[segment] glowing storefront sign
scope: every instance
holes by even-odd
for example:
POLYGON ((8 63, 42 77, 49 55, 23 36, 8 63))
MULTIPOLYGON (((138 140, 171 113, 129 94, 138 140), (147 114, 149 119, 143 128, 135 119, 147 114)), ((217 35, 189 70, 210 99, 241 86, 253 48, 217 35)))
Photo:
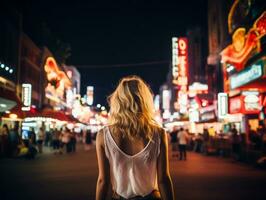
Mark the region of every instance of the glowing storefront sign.
POLYGON ((174 37, 172 39, 172 70, 173 82, 175 85, 178 79, 179 74, 178 61, 178 38, 174 37))
POLYGON ((155 111, 159 111, 160 109, 160 96, 158 95, 156 95, 154 99, 154 107, 155 111))
POLYGON ((247 112, 248 111, 260 110, 260 102, 259 93, 254 91, 251 91, 247 92, 243 92, 244 98, 244 108, 247 112))
MULTIPOLYGON (((248 59, 262 50, 261 45, 262 41, 260 40, 265 36, 266 32, 266 11, 264 11, 261 15, 254 23, 252 27, 248 30, 247 30, 243 27, 238 27, 240 28, 236 29, 232 36, 232 44, 231 44, 224 49, 221 53, 222 59, 221 57, 221 62, 224 63, 228 63, 235 64, 233 65, 239 70, 243 69, 244 66, 248 59)), ((239 1, 235 1, 236 4, 233 5, 231 9, 230 13, 228 17, 228 24, 229 31, 231 34, 233 30, 232 27, 232 18, 235 8, 235 7, 239 1)))
POLYGON ((218 116, 220 119, 225 118, 228 113, 228 97, 227 93, 219 93, 218 96, 218 116))
POLYGON ((162 95, 163 103, 162 101, 162 106, 164 110, 169 110, 170 108, 170 102, 171 94, 169 90, 163 90, 162 95))
POLYGON ((242 103, 241 98, 239 97, 232 97, 234 98, 230 98, 229 110, 230 114, 239 113, 241 113, 242 103))
POLYGON ((180 113, 187 113, 188 97, 188 90, 187 92, 188 86, 187 70, 188 68, 188 53, 187 48, 188 50, 188 45, 187 38, 179 38, 178 41, 178 60, 179 74, 177 84, 178 84, 180 88, 178 94, 178 102, 180 109, 180 113))
POLYGON ((86 101, 88 105, 92 105, 93 103, 94 88, 93 86, 87 86, 86 101))
POLYGON ((241 93, 243 94, 242 95, 235 97, 230 98, 230 103, 229 110, 231 114, 239 113, 246 114, 258 114, 260 111, 262 107, 262 98, 258 91, 245 91, 241 93))
POLYGON ((189 112, 189 121, 192 122, 199 122, 200 118, 199 111, 195 109, 190 109, 189 112))
POLYGON ((30 84, 22 84, 22 101, 23 105, 21 109, 24 111, 28 111, 30 110, 31 102, 32 89, 32 85, 30 84))
POLYGON ((181 113, 187 113, 188 97, 188 79, 187 75, 188 63, 188 51, 187 53, 188 45, 187 38, 181 37, 182 38, 173 37, 172 40, 172 82, 173 84, 178 86, 178 93, 176 102, 174 104, 175 109, 179 111, 181 113))
POLYGON ((48 82, 46 87, 45 88, 45 96, 51 100, 56 102, 64 104, 65 98, 65 91, 71 87, 71 83, 64 71, 60 70, 60 69, 56 62, 54 58, 50 57, 49 56, 46 60, 44 67, 44 69, 46 73, 47 80, 48 82))
POLYGON ((241 86, 246 84, 254 80, 255 80, 263 75, 263 62, 264 61, 260 60, 259 61, 255 63, 249 67, 248 67, 244 70, 237 74, 232 76, 230 79, 230 85, 231 89, 234 89, 241 86))

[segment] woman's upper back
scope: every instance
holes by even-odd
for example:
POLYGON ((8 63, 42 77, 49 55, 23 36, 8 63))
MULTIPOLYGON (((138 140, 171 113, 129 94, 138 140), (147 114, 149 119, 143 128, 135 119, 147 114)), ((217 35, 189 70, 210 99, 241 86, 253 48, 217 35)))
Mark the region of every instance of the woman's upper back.
POLYGON ((112 128, 107 127, 103 128, 105 156, 108 158, 111 170, 110 170, 112 186, 114 191, 121 196, 128 198, 140 195, 144 196, 148 194, 153 190, 158 188, 157 181, 157 158, 160 153, 160 146, 161 136, 158 128, 158 132, 154 132, 151 139, 136 139, 135 141, 125 138, 123 138, 117 134, 112 134, 111 129, 112 128))

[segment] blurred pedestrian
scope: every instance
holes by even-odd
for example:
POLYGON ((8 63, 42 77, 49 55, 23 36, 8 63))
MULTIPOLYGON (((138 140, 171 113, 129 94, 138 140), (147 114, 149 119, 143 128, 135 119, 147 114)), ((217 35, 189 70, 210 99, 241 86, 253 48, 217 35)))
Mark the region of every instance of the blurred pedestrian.
POLYGON ((70 132, 68 128, 64 128, 64 129, 61 133, 61 139, 60 152, 62 155, 64 147, 66 146, 66 153, 69 153, 71 148, 70 141, 70 132))
POLYGON ((85 135, 85 150, 90 150, 91 149, 92 139, 92 134, 90 129, 87 129, 85 135))
POLYGON ((39 129, 37 139, 37 143, 38 151, 39 153, 43 153, 43 142, 45 137, 45 133, 43 127, 42 127, 40 128, 39 129))
POLYGON ((264 124, 262 125, 261 134, 262 148, 262 153, 265 154, 266 154, 266 128, 264 124))
POLYGON ((203 142, 201 152, 205 154, 206 152, 206 154, 208 153, 208 149, 209 145, 210 137, 208 129, 205 127, 204 127, 202 136, 203 140, 203 142))
POLYGON ((179 154, 180 157, 179 160, 185 160, 187 159, 186 150, 188 142, 189 137, 187 132, 182 128, 181 128, 178 134, 179 150, 180 154, 179 152, 180 156, 179 154))
POLYGON ((31 127, 30 130, 28 137, 29 137, 29 143, 33 145, 36 145, 36 134, 34 128, 31 127))
POLYGON ((241 145, 240 137, 236 128, 234 124, 230 131, 231 135, 232 149, 232 155, 234 160, 239 160, 240 156, 240 143, 241 145))
POLYGON ((178 129, 179 128, 175 127, 174 126, 173 131, 170 132, 170 140, 172 147, 172 157, 178 157, 178 139, 177 137, 178 133, 178 129))
POLYGON ((56 129, 55 129, 52 136, 52 140, 54 153, 55 154, 59 153, 60 145, 60 130, 56 129))
POLYGON ((8 156, 12 157, 12 156, 16 155, 18 150, 17 147, 19 143, 20 138, 19 135, 19 125, 17 124, 15 124, 14 128, 11 130, 8 136, 8 156))
POLYGON ((4 124, 0 132, 0 157, 4 157, 7 156, 8 148, 8 136, 10 132, 9 133, 9 129, 7 125, 8 124, 4 124))
POLYGON ((112 199, 151 199, 149 200, 161 199, 174 200, 173 188, 169 172, 167 135, 165 131, 159 126, 154 118, 153 101, 152 95, 147 85, 139 77, 133 76, 122 79, 118 86, 110 98, 110 108, 109 125, 101 130, 97 133, 96 146, 99 172, 96 193, 96 200, 108 199, 108 186, 112 185, 113 193, 112 199))
POLYGON ((76 131, 75 133, 74 128, 70 133, 70 140, 71 148, 71 152, 76 152, 76 141, 77 143, 76 136, 76 131))

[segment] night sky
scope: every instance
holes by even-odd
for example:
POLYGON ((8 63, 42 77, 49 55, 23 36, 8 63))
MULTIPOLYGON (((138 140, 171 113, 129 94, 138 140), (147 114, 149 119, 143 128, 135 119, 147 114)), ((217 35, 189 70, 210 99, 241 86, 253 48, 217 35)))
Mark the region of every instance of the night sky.
POLYGON ((207 0, 187 1, 176 0, 171 3, 166 1, 140 1, 134 0, 112 1, 53 1, 49 0, 43 1, 20 1, 12 5, 22 13, 23 17, 23 30, 39 45, 41 41, 42 29, 43 23, 47 26, 53 35, 61 40, 70 44, 71 48, 71 57, 68 58, 66 64, 77 66, 81 74, 81 94, 85 94, 87 85, 91 85, 95 86, 95 103, 106 104, 106 96, 110 94, 123 76, 133 74, 141 76, 145 81, 149 83, 154 93, 158 93, 159 86, 166 81, 166 77, 168 72, 171 59, 171 38, 174 36, 185 36, 187 28, 197 25, 201 26, 207 33, 207 0), (133 66, 137 63, 144 63, 139 65, 133 66))

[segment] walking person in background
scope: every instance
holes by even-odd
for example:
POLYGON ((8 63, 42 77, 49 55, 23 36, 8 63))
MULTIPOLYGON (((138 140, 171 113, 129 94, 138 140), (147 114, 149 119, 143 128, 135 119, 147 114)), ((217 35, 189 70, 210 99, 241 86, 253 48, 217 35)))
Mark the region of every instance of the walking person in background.
POLYGON ((177 127, 174 127, 172 132, 170 134, 170 140, 172 147, 172 157, 178 157, 178 141, 177 134, 178 136, 178 131, 177 127))
POLYGON ((36 134, 34 128, 31 128, 29 134, 29 144, 34 145, 36 145, 36 134))
POLYGON ((61 141, 60 150, 60 154, 64 153, 63 152, 63 149, 65 145, 66 147, 66 152, 69 153, 71 149, 70 140, 70 132, 68 128, 64 128, 64 129, 61 134, 61 141))
POLYGON ((38 152, 41 153, 43 152, 43 142, 45 137, 45 133, 43 128, 41 127, 38 132, 38 136, 37 141, 38 152))
POLYGON ((52 138, 53 142, 52 140, 54 153, 55 154, 59 153, 60 145, 60 133, 61 131, 57 129, 55 129, 53 133, 52 138))
POLYGON ((90 129, 88 129, 85 133, 85 150, 90 150, 91 149, 92 139, 92 134, 90 129))
POLYGON ((17 124, 16 123, 13 129, 12 129, 8 135, 8 156, 12 157, 17 154, 18 149, 17 148, 18 145, 20 141, 19 132, 19 125, 17 124))
POLYGON ((234 124, 231 130, 230 129, 231 134, 232 148, 232 155, 234 160, 239 160, 240 156, 240 146, 241 140, 240 142, 240 137, 236 128, 234 124))
POLYGON ((207 128, 206 127, 203 129, 203 133, 202 138, 203 138, 203 142, 201 150, 202 153, 206 154, 208 153, 208 149, 210 138, 209 132, 207 128))
POLYGON ((71 148, 71 152, 76 152, 76 141, 77 143, 76 138, 76 131, 75 133, 74 128, 70 134, 71 148))
POLYGON ((187 132, 182 128, 181 128, 178 134, 179 148, 180 156, 179 160, 185 160, 187 159, 186 150, 188 142, 189 137, 187 132))
POLYGON ((2 156, 3 157, 7 156, 8 148, 8 141, 9 129, 7 125, 8 124, 4 124, 0 132, 0 157, 2 156))
POLYGON ((113 194, 112 199, 139 199, 154 200, 162 199, 173 200, 174 198, 172 182, 170 177, 168 155, 168 141, 166 132, 159 126, 154 118, 153 100, 151 92, 149 88, 139 77, 132 76, 122 79, 115 91, 110 97, 110 108, 109 125, 101 130, 97 133, 96 146, 99 172, 96 193, 96 200, 103 200, 108 199, 108 186, 112 185, 113 194))

